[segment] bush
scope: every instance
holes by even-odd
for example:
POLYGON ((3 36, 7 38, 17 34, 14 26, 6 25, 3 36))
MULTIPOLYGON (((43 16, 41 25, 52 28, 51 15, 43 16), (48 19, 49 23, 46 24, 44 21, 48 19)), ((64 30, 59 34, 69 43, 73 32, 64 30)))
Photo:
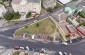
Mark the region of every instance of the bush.
POLYGON ((4 17, 5 17, 6 20, 10 20, 14 17, 13 13, 6 13, 4 17))
POLYGON ((6 13, 4 17, 7 21, 8 20, 16 19, 20 18, 20 16, 19 12, 15 12, 9 13, 11 12, 7 13, 6 13))
POLYGON ((83 12, 78 12, 78 15, 82 17, 83 18, 85 18, 85 13, 83 12))
POLYGON ((48 12, 52 12, 52 8, 50 7, 48 8, 47 9, 48 12))

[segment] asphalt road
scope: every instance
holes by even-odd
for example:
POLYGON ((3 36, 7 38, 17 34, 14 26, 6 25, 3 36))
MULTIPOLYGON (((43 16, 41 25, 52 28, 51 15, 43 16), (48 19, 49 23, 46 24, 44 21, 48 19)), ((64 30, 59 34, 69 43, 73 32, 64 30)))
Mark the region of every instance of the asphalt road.
POLYGON ((7 30, 12 29, 19 28, 27 24, 30 24, 34 23, 35 19, 36 20, 38 21, 43 19, 56 12, 60 10, 61 9, 62 9, 67 5, 64 5, 54 10, 52 11, 54 12, 49 12, 37 18, 32 19, 25 21, 24 21, 21 23, 19 23, 15 25, 6 26, 0 27, 0 30, 5 29, 9 29, 7 30))
MULTIPOLYGON (((67 46, 66 46, 59 44, 48 43, 34 42, 24 40, 24 41, 19 40, 15 40, 4 37, 0 35, 0 45, 4 46, 8 48, 12 48, 16 45, 25 46, 33 47, 35 49, 41 48, 45 48, 51 50, 56 51, 57 54, 59 51, 67 52, 70 52, 74 55, 85 55, 85 41, 82 42, 78 44, 67 46)), ((3 27, 0 27, 0 30, 6 28, 10 29, 9 30, 1 32, 0 33, 1 34, 6 36, 9 37, 11 36, 12 38, 12 35, 16 29, 26 24, 30 24, 34 22, 34 20, 37 20, 35 19, 33 19, 31 20, 25 21, 22 23, 20 23, 16 25, 7 26, 3 27)), ((59 7, 61 8, 55 9, 52 13, 48 13, 38 18, 37 19, 38 20, 40 20, 47 17, 47 16, 52 14, 56 12, 57 11, 58 11, 63 8, 65 7, 65 5, 63 6, 59 7)), ((56 55, 56 54, 55 53, 55 55, 56 55)))
POLYGON ((59 51, 66 52, 70 53, 68 52, 70 52, 74 55, 85 55, 85 41, 80 43, 80 44, 73 45, 67 46, 66 46, 59 44, 47 43, 35 42, 31 42, 18 40, 14 40, 3 37, 0 36, 0 45, 4 46, 8 48, 12 48, 16 45, 22 46, 26 46, 33 47, 35 49, 44 48, 54 51, 56 51, 57 54, 59 51))

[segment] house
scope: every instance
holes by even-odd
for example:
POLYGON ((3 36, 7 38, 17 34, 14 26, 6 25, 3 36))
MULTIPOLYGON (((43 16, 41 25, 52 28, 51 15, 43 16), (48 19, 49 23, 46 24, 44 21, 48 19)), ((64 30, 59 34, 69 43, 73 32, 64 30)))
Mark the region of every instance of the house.
POLYGON ((71 37, 69 38, 73 39, 77 38, 79 36, 76 29, 73 25, 68 25, 66 26, 68 30, 71 35, 71 37))
POLYGON ((43 0, 43 7, 46 9, 50 7, 53 8, 57 5, 56 4, 57 0, 43 0))
POLYGON ((4 18, 3 17, 4 15, 7 11, 5 7, 3 7, 5 6, 0 4, 0 17, 4 18))
POLYGON ((81 5, 77 3, 73 2, 68 4, 67 5, 64 10, 64 12, 68 14, 68 15, 72 15, 76 12, 77 13, 83 10, 83 9, 82 5, 81 5))
POLYGON ((57 0, 63 4, 65 4, 71 2, 71 0, 57 0))
POLYGON ((14 8, 14 12, 19 12, 21 14, 28 14, 26 13, 31 12, 35 13, 40 14, 41 8, 41 0, 12 0, 12 4, 11 2, 12 6, 13 10, 14 8))
POLYGON ((79 33, 83 36, 85 37, 85 27, 83 26, 78 26, 80 27, 76 28, 79 33))
POLYGON ((61 22, 60 24, 59 22, 59 28, 61 31, 63 35, 64 36, 70 35, 69 34, 69 33, 66 27, 66 26, 69 24, 65 22, 61 22))

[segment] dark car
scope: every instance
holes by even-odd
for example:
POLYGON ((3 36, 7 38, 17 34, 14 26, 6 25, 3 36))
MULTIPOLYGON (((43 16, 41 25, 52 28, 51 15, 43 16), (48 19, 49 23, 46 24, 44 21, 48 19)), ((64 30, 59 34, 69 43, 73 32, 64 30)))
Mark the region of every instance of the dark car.
POLYGON ((34 49, 33 48, 29 48, 29 51, 34 51, 34 49))

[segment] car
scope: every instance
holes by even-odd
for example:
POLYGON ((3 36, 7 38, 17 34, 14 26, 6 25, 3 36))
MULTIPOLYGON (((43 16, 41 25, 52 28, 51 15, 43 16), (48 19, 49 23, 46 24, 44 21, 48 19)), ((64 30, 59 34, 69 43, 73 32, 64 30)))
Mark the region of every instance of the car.
POLYGON ((68 45, 68 43, 64 42, 61 43, 64 45, 68 45))
POLYGON ((24 50, 25 48, 20 46, 20 49, 24 50))
POLYGON ((46 49, 42 48, 40 51, 40 53, 46 53, 46 49))
POLYGON ((21 47, 17 45, 13 47, 15 48, 13 49, 19 50, 20 48, 21 47))
POLYGON ((29 51, 34 51, 34 49, 33 48, 29 48, 29 51))
POLYGON ((26 48, 28 51, 34 51, 34 49, 33 48, 29 48, 27 45, 26 48))
POLYGON ((38 48, 34 50, 36 51, 34 52, 45 53, 46 53, 46 49, 44 48, 38 48))
POLYGON ((67 52, 62 53, 65 55, 68 55, 67 52))
POLYGON ((37 20, 33 21, 36 22, 37 22, 37 20))
POLYGON ((63 55, 63 54, 60 50, 58 53, 59 55, 63 55))
POLYGON ((26 50, 29 50, 29 48, 30 47, 26 46, 26 50))

